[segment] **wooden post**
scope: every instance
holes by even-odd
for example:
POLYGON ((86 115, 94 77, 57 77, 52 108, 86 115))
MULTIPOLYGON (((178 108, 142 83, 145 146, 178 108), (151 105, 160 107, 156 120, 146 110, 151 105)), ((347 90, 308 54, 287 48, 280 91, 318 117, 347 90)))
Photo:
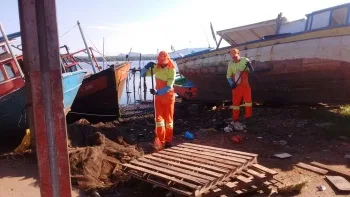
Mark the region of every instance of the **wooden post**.
POLYGON ((58 197, 62 196, 71 197, 71 187, 67 148, 67 143, 66 122, 63 107, 62 77, 60 67, 58 33, 57 29, 56 6, 55 0, 18 0, 19 7, 20 21, 22 38, 25 74, 27 78, 26 85, 28 87, 28 99, 31 104, 29 111, 29 121, 31 130, 35 135, 37 159, 39 171, 40 191, 42 197, 58 197))

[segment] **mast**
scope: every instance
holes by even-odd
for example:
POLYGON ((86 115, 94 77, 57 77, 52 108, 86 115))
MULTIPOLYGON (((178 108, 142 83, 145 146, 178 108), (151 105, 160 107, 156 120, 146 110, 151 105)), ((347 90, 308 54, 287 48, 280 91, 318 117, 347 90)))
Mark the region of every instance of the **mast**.
POLYGON ((92 68, 94 73, 96 73, 96 71, 93 61, 90 50, 87 44, 83 31, 80 25, 80 23, 81 22, 77 21, 77 24, 79 28, 82 38, 86 48, 89 59, 91 63, 92 68))
POLYGON ((12 57, 13 58, 18 69, 22 78, 24 78, 24 75, 22 71, 21 67, 20 67, 15 55, 12 50, 7 36, 5 33, 5 32, 1 23, 0 24, 0 28, 1 34, 2 34, 4 38, 9 51, 12 57))
MULTIPOLYGON (((104 51, 105 47, 104 49, 105 45, 105 40, 103 36, 103 59, 105 57, 104 55, 104 51)), ((103 60, 103 70, 104 68, 105 60, 104 62, 103 60)))

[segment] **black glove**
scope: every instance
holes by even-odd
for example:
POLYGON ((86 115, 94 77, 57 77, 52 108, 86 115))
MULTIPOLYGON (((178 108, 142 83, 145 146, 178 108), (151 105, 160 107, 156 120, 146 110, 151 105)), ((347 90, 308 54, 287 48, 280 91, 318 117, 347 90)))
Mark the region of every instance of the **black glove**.
POLYGON ((232 89, 235 89, 237 86, 236 82, 233 82, 231 86, 232 89))
POLYGON ((247 66, 250 71, 254 73, 254 68, 252 66, 250 61, 247 61, 245 65, 247 66))
POLYGON ((153 68, 155 68, 153 67, 157 64, 153 62, 150 62, 146 64, 145 67, 146 69, 153 68))
POLYGON ((150 89, 150 93, 153 95, 157 95, 157 90, 153 89, 150 89))

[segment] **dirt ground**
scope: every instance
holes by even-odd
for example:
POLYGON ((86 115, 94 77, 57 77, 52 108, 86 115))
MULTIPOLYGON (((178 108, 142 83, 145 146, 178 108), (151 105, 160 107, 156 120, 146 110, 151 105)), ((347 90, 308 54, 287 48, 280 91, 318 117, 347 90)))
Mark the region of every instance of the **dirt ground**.
MULTIPOLYGON (((248 129, 244 132, 223 133, 223 129, 231 118, 231 110, 227 107, 218 107, 190 104, 179 101, 176 105, 174 128, 175 127, 174 145, 187 141, 184 137, 184 132, 189 131, 195 134, 194 143, 255 153, 259 154, 258 159, 259 163, 280 173, 274 177, 284 184, 290 184, 306 180, 307 184, 300 194, 285 194, 279 196, 300 196, 304 197, 317 196, 350 196, 350 193, 340 193, 327 182, 323 176, 295 167, 294 164, 301 162, 307 163, 315 161, 329 165, 345 172, 350 172, 347 162, 343 156, 350 153, 350 117, 340 113, 341 109, 337 106, 318 105, 312 106, 308 105, 296 106, 254 106, 254 118, 247 123, 248 129), (273 158, 273 154, 285 152, 291 154, 292 158, 284 159, 273 158), (230 139, 235 135, 240 135, 244 140, 240 143, 235 143, 230 139), (326 191, 316 191, 318 185, 325 185, 326 191)), ((14 196, 29 197, 39 195, 38 180, 35 155, 29 155, 24 158, 9 159, 0 156, 0 197, 14 196)), ((108 124, 114 125, 107 133, 107 137, 123 136, 125 141, 130 144, 139 144, 147 154, 152 152, 153 128, 154 130, 152 103, 146 103, 122 107, 123 121, 116 121, 108 124)), ((154 188, 149 184, 132 179, 127 182, 105 192, 101 191, 100 196, 116 197, 133 196, 137 197, 158 196, 164 196, 169 192, 159 188, 154 188)), ((21 139, 17 137, 0 137, 0 155, 15 148, 21 139)), ((85 196, 87 195, 73 190, 73 196, 85 196)))

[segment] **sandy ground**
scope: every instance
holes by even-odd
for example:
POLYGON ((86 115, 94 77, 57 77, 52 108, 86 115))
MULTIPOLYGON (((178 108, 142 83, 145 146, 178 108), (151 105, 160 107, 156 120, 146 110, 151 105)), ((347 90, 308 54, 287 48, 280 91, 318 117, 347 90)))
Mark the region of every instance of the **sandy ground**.
MULTIPOLYGON (((334 115, 329 109, 311 106, 265 107, 258 107, 254 109, 254 119, 247 124, 248 128, 246 132, 224 133, 222 128, 226 126, 225 120, 229 120, 231 115, 230 109, 217 107, 214 111, 211 106, 192 106, 188 111, 188 105, 177 103, 175 115, 175 130, 174 145, 187 141, 183 136, 185 131, 191 131, 195 136, 194 143, 232 149, 259 154, 258 160, 260 164, 273 169, 280 173, 274 177, 280 182, 286 185, 306 180, 307 184, 300 194, 286 194, 278 196, 299 196, 303 197, 320 196, 350 196, 350 193, 340 193, 327 182, 324 177, 315 173, 295 167, 294 164, 301 162, 307 163, 315 161, 329 165, 345 172, 350 172, 350 169, 346 166, 347 162, 343 156, 350 153, 350 139, 345 136, 350 136, 350 131, 348 125, 344 124, 350 120, 334 115), (272 155, 284 152, 292 154, 292 158, 286 159, 277 159, 272 155), (235 143, 231 140, 234 135, 240 135, 244 140, 240 143, 235 143), (326 191, 317 191, 316 187, 324 184, 326 191), (281 140, 287 141, 286 145, 280 143, 281 140)), ((26 197, 39 196, 38 179, 35 158, 34 156, 27 156, 25 161, 20 157, 12 163, 0 156, 0 197, 17 196, 26 197)), ((136 105, 123 109, 124 117, 124 123, 115 122, 116 127, 115 132, 123 136, 128 143, 137 143, 148 153, 152 151, 153 128, 152 108, 150 104, 136 105)), ((101 196, 118 196, 122 197, 133 196, 137 197, 154 196, 164 196, 169 192, 159 188, 153 188, 150 184, 131 179, 133 180, 119 186, 112 191, 101 192, 101 196)), ((18 144, 6 145, 1 148, 3 154, 18 144)), ((85 196, 73 190, 72 196, 85 196)), ((16 138, 12 141, 21 141, 16 138)), ((259 197, 268 195, 255 195, 259 197)))

